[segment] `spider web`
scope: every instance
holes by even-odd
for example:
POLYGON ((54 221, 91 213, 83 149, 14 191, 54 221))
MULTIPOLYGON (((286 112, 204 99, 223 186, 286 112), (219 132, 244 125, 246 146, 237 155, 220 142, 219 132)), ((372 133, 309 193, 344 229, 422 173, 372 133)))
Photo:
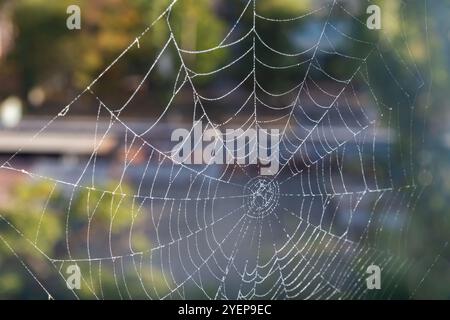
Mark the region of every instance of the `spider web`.
MULTIPOLYGON (((84 90, 32 137, 35 142, 49 130, 67 121, 81 104, 90 101, 98 105, 97 120, 84 124, 83 131, 96 135, 90 158, 76 170, 77 179, 73 180, 65 173, 50 168, 32 171, 14 162, 21 149, 2 165, 1 169, 19 172, 33 179, 49 181, 55 186, 48 196, 51 200, 55 188, 64 188, 70 199, 64 204, 65 222, 65 243, 56 256, 49 256, 39 247, 39 225, 34 239, 25 235, 6 218, 1 218, 43 256, 49 268, 65 282, 65 268, 74 263, 82 269, 82 284, 93 298, 132 298, 145 296, 151 299, 185 298, 230 299, 328 299, 363 298, 376 293, 368 291, 366 285, 366 268, 374 263, 383 270, 383 290, 379 294, 387 299, 412 264, 402 256, 412 212, 423 190, 415 184, 413 154, 420 143, 410 135, 409 142, 397 153, 393 144, 401 138, 399 115, 408 121, 412 133, 418 93, 425 85, 418 68, 407 63, 397 54, 407 73, 418 82, 416 92, 409 92, 391 69, 377 43, 361 40, 334 21, 335 15, 356 20, 363 29, 367 27, 345 5, 336 1, 328 2, 301 16, 284 19, 259 14, 257 1, 250 0, 242 5, 241 12, 221 42, 214 47, 203 49, 182 48, 172 30, 171 14, 176 0, 84 90), (223 132, 229 126, 243 129, 279 128, 280 170, 273 176, 259 176, 259 165, 231 164, 187 165, 173 161, 164 128, 168 125, 175 129, 179 123, 170 116, 189 95, 191 124, 201 120, 206 128, 223 132), (116 66, 151 40, 150 31, 161 24, 170 34, 130 95, 119 101, 109 101, 99 88, 116 66), (137 126, 121 114, 129 108, 142 108, 136 102, 147 81, 155 74, 168 55, 178 62, 170 79, 173 88, 158 118, 144 126, 137 126), (273 44, 260 32, 274 25, 296 24, 320 16, 320 31, 295 51, 287 52, 273 44), (99 167, 99 151, 119 131, 122 135, 122 164, 114 169, 120 183, 108 188, 100 183, 103 172, 99 167), (377 64, 391 81, 390 85, 398 98, 398 105, 386 105, 375 91, 368 65, 377 64), (224 50, 231 52, 232 58, 214 70, 197 72, 189 62, 224 50), (203 78, 215 83, 229 74, 240 76, 225 89, 205 91, 200 84, 203 78), (83 226, 74 226, 74 202, 80 189, 85 191, 83 226), (133 205, 126 208, 130 219, 121 234, 114 232, 116 215, 128 199, 133 205), (105 201, 109 209, 109 230, 98 231, 95 227, 98 211, 105 201), (346 78, 333 73, 323 61, 326 56, 336 58, 346 71, 346 78), (295 84, 288 88, 279 88, 272 79, 278 79, 295 69, 295 84), (138 248, 135 237, 138 231, 152 241, 150 246, 138 248), (361 46, 362 57, 348 54, 342 48, 349 44, 361 46), (106 270, 112 270, 114 287, 105 292, 106 270), (73 238, 74 230, 84 229, 82 244, 73 238), (136 190, 130 193, 123 185, 128 181, 136 181, 136 190), (254 22, 248 26, 243 21, 250 15, 254 22), (226 118, 214 112, 219 107, 226 118), (274 66, 270 61, 284 62, 274 66)), ((14 245, 1 238, 49 298, 55 298, 52 287, 14 251, 14 245)), ((68 289, 75 298, 79 298, 78 291, 68 289)), ((41 215, 48 214, 46 205, 41 215)))

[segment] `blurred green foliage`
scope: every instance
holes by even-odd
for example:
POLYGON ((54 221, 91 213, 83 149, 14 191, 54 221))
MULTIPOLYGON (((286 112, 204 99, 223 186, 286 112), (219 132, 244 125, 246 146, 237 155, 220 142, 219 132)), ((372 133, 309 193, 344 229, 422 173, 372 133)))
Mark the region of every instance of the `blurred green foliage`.
MULTIPOLYGON (((0 299, 25 298, 43 298, 43 291, 38 285, 37 281, 45 284, 51 294, 56 294, 60 297, 75 298, 65 286, 65 280, 69 275, 64 272, 69 264, 77 263, 83 276, 81 290, 75 293, 82 298, 94 298, 100 296, 99 287, 104 298, 119 298, 119 292, 132 292, 134 298, 157 297, 156 292, 162 294, 168 290, 169 286, 162 272, 149 265, 137 267, 132 263, 127 263, 123 271, 127 278, 127 289, 123 288, 123 284, 119 284, 115 275, 117 267, 111 259, 105 258, 100 274, 97 266, 94 272, 92 263, 83 262, 89 251, 92 256, 110 257, 113 251, 125 254, 130 254, 130 246, 134 252, 148 252, 151 248, 142 219, 144 215, 135 214, 134 203, 129 196, 123 196, 123 192, 133 192, 129 186, 121 185, 121 192, 118 196, 112 191, 94 191, 87 189, 77 190, 73 193, 64 192, 53 184, 47 182, 29 183, 17 185, 11 201, 6 208, 0 208, 0 299), (53 262, 62 254, 63 260, 82 259, 78 262, 53 262), (146 293, 141 285, 141 278, 149 289, 146 293), (68 248, 71 256, 67 256, 68 248), (32 279, 35 274, 37 279, 32 279)), ((107 190, 115 184, 111 183, 103 187, 107 190)))
MULTIPOLYGON (((0 97, 13 94, 21 96, 26 101, 28 93, 34 88, 38 87, 44 90, 48 98, 53 99, 55 103, 61 103, 68 93, 82 90, 87 86, 135 40, 171 3, 166 0, 143 1, 107 0, 90 1, 86 0, 61 0, 57 1, 37 0, 8 0, 0 5, 0 10, 8 8, 14 25, 14 48, 5 60, 0 62, 9 68, 0 67, 0 79, 15 80, 16 86, 13 91, 0 92, 0 97), (66 26, 67 15, 66 10, 69 5, 77 5, 81 8, 82 30, 68 30, 66 26)), ((214 9, 212 2, 205 0, 190 0, 180 2, 174 5, 170 19, 174 34, 179 46, 186 49, 205 48, 217 45, 224 35, 225 25, 214 9)), ((139 54, 131 50, 127 55, 126 63, 118 64, 108 75, 107 92, 112 93, 124 91, 123 77, 127 74, 140 73, 160 50, 168 38, 170 32, 164 17, 142 37, 139 54)), ((211 70, 226 57, 226 50, 189 60, 190 65, 196 70, 211 70)), ((177 58, 173 49, 172 57, 177 58)))

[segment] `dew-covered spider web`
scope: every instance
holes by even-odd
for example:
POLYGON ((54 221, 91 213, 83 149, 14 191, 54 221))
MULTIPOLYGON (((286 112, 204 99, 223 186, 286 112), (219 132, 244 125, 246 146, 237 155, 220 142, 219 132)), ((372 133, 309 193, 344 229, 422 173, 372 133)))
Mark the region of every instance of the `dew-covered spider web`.
MULTIPOLYGON (((59 208, 64 215, 63 227, 59 232, 64 241, 50 254, 40 240, 44 231, 37 222, 33 233, 26 234, 7 217, 1 218, 42 258, 39 267, 33 267, 17 253, 16 257, 46 296, 59 299, 54 287, 63 286, 71 298, 228 299, 355 299, 376 296, 388 298, 411 267, 411 262, 402 253, 406 246, 411 218, 423 189, 416 184, 414 155, 423 143, 413 131, 423 123, 417 123, 418 94, 427 88, 419 69, 398 52, 390 53, 399 59, 404 74, 416 85, 413 92, 404 84, 382 50, 383 30, 373 30, 373 40, 362 39, 360 30, 367 30, 366 21, 356 14, 350 2, 317 1, 311 10, 299 16, 276 17, 259 10, 259 1, 236 1, 239 11, 220 42, 209 48, 182 47, 179 35, 172 28, 172 15, 178 4, 175 0, 84 90, 33 136, 31 143, 36 143, 56 128, 63 129, 83 104, 97 105, 97 118, 80 123, 79 130, 94 137, 88 157, 62 170, 55 166, 26 167, 18 160, 21 148, 1 166, 2 170, 15 171, 34 181, 48 181, 53 187, 44 191, 47 201, 40 203, 40 222, 53 212, 52 200, 60 196, 59 208), (228 129, 278 129, 280 168, 274 175, 260 176, 260 165, 240 163, 218 164, 186 164, 172 160, 170 133, 179 127, 191 130, 196 121, 201 121, 205 128, 224 132, 228 129), (146 65, 128 96, 111 99, 101 86, 121 63, 136 55, 153 40, 155 32, 168 36, 154 56, 145 57, 146 65), (165 79, 171 86, 164 99, 142 102, 143 90, 158 91, 147 84, 165 69, 165 79), (156 119, 135 121, 123 116, 129 109, 142 110, 157 103, 160 108, 156 119), (375 264, 382 270, 382 290, 368 290, 366 269, 375 264), (77 265, 81 271, 81 290, 65 288, 69 265, 77 265), (375 84, 373 69, 381 73, 395 104, 386 102, 375 84), (209 70, 195 70, 196 62, 205 60, 227 52, 220 66, 209 70), (102 153, 118 140, 115 163, 108 167, 102 153), (267 36, 269 30, 297 30, 294 26, 310 32, 281 32, 274 37, 267 36), (346 27, 345 20, 356 22, 359 30, 346 27), (49 273, 57 276, 61 283, 47 281, 49 273), (115 176, 115 183, 104 183, 106 175, 115 176)), ((15 254, 15 246, 2 236, 1 241, 15 254)), ((405 32, 402 43, 408 48, 408 38, 405 32)), ((364 10, 371 2, 360 2, 364 10)))

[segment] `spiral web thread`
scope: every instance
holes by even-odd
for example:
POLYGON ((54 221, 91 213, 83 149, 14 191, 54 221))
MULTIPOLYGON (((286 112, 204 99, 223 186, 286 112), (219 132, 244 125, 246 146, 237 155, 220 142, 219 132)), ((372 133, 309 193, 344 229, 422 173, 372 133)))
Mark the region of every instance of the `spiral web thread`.
MULTIPOLYGON (((46 172, 32 172, 13 162, 21 149, 2 165, 1 169, 19 172, 33 179, 49 181, 57 188, 69 190, 70 200, 65 207, 65 248, 58 257, 48 256, 39 246, 39 225, 34 238, 28 237, 4 216, 0 217, 37 251, 62 281, 66 281, 65 267, 75 263, 82 269, 82 285, 94 299, 110 298, 103 286, 105 270, 112 270, 115 296, 125 299, 145 296, 152 299, 185 298, 199 297, 210 299, 290 299, 294 298, 329 299, 363 298, 367 296, 366 269, 371 263, 380 266, 384 273, 382 297, 388 298, 412 264, 401 256, 412 213, 423 190, 415 185, 413 155, 421 141, 415 141, 412 135, 398 157, 393 149, 395 140, 405 139, 399 129, 398 114, 409 121, 412 134, 417 93, 426 86, 417 66, 407 64, 399 53, 395 53, 407 72, 417 83, 416 92, 408 92, 388 64, 377 42, 363 41, 341 29, 332 19, 337 11, 366 28, 365 22, 358 19, 345 5, 335 1, 326 2, 302 16, 283 19, 263 15, 258 12, 258 1, 251 0, 242 5, 241 13, 218 46, 200 50, 182 48, 173 33, 170 19, 176 0, 84 90, 32 137, 37 140, 56 123, 70 118, 82 98, 92 99, 98 106, 98 115, 92 130, 96 136, 91 155, 74 181, 46 172), (154 144, 157 128, 173 111, 180 93, 188 91, 192 94, 192 122, 202 121, 206 127, 223 132, 228 126, 237 124, 242 129, 279 128, 280 169, 276 175, 261 177, 252 165, 188 165, 172 161, 170 149, 154 144), (166 24, 169 35, 131 95, 114 108, 96 91, 96 87, 132 51, 138 51, 156 24, 166 24), (179 66, 172 80, 173 92, 159 117, 139 132, 121 116, 122 111, 133 107, 134 99, 171 49, 179 66), (321 29, 312 46, 297 52, 286 52, 271 45, 259 31, 261 25, 294 24, 320 16, 321 29), (98 150, 118 127, 124 132, 123 151, 124 157, 117 186, 112 189, 103 188, 97 181, 98 150), (72 202, 79 190, 85 190, 89 196, 85 204, 86 241, 81 247, 71 240, 73 207, 72 202), (387 76, 398 97, 398 105, 388 106, 379 97, 371 84, 370 63, 377 63, 387 76), (241 79, 224 92, 211 96, 199 89, 196 80, 207 78, 214 82, 235 67, 246 71, 241 79), (205 56, 224 49, 232 52, 233 58, 215 70, 197 73, 188 62, 192 57, 205 56), (282 91, 273 90, 257 75, 260 69, 275 75, 298 68, 297 84, 282 91), (114 217, 126 199, 132 201, 130 225, 126 227, 127 246, 123 246, 113 231, 114 217), (88 229, 96 218, 96 210, 106 198, 110 206, 111 223, 106 235, 91 234, 88 229), (322 65, 322 56, 332 56, 348 67, 348 78, 340 79, 322 65), (139 228, 151 239, 151 246, 144 250, 136 250, 133 237, 139 228), (341 52, 337 41, 364 47, 360 57, 341 52), (138 178, 137 190, 130 194, 121 188, 131 175, 138 178), (209 109, 226 105, 227 119, 216 119, 209 109), (272 65, 258 54, 263 51, 287 63, 283 65, 272 65), (250 13, 254 24, 244 31, 242 21, 250 13), (254 88, 243 98, 238 95, 246 85, 254 88), (143 152, 146 161, 136 165, 135 160, 143 152), (100 119, 109 118, 106 128, 100 128, 100 119), (228 104, 229 98, 241 99, 241 104, 228 104)), ((1 239, 49 298, 55 298, 52 287, 15 252, 14 245, 0 235, 1 239)), ((78 290, 71 290, 72 297, 79 298, 78 290)))

